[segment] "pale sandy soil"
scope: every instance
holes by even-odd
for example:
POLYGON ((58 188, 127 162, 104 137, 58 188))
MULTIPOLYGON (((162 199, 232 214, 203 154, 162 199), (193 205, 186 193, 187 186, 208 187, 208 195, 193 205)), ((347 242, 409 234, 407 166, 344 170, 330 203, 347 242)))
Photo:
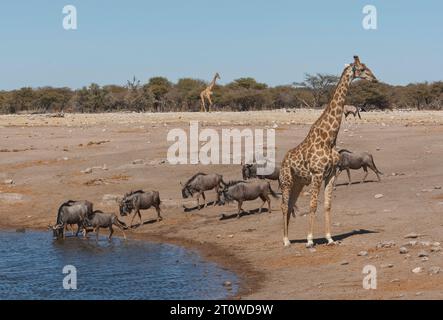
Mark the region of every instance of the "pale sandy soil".
MULTIPOLYGON (((196 113, 66 115, 64 119, 36 115, 0 116, 0 217, 2 227, 42 229, 54 222, 58 206, 67 199, 87 199, 95 203, 95 208, 117 212, 116 202, 104 200, 103 195, 122 195, 131 189, 160 190, 165 220, 154 223, 155 213, 150 211, 142 213, 147 224, 130 233, 129 237, 171 242, 196 248, 206 256, 237 272, 242 279, 243 288, 239 296, 247 299, 443 299, 443 271, 436 275, 430 275, 433 266, 443 268, 443 251, 432 252, 434 242, 443 242, 443 131, 443 112, 378 112, 362 113, 363 120, 351 119, 343 123, 337 147, 358 151, 370 150, 379 169, 385 173, 380 184, 371 173, 366 184, 342 185, 347 179, 345 173, 340 177, 333 203, 333 234, 341 244, 330 248, 323 244, 323 213, 320 206, 316 227, 317 245, 315 253, 304 248, 308 217, 302 216, 290 221, 291 248, 284 248, 282 244, 282 220, 279 200, 272 200, 273 213, 251 214, 238 219, 219 220, 220 214, 232 215, 236 212, 236 204, 185 213, 182 206, 194 207, 196 202, 181 199, 179 183, 199 171, 220 173, 228 180, 241 178, 239 165, 221 165, 215 166, 185 165, 173 166, 164 162, 169 144, 166 138, 168 131, 176 127, 188 130, 189 120, 199 120, 202 126, 219 130, 233 127, 276 128, 277 160, 282 159, 287 150, 297 145, 305 137, 310 125, 319 115, 318 111, 303 110, 295 112, 274 111, 264 112, 200 114, 196 113), (378 290, 369 291, 362 289, 363 267, 374 264, 378 272, 378 290), (403 237, 412 232, 419 234, 416 245, 408 247, 409 255, 400 254, 398 248, 412 240, 403 237), (377 248, 378 243, 394 240, 395 245, 390 248, 377 248), (423 249, 430 256, 423 262, 419 254, 423 249), (411 271, 421 266, 424 271, 416 275, 411 271), (144 159, 144 164, 132 164, 135 159, 144 159), (368 251, 368 256, 357 256, 360 251, 368 251), (81 173, 87 168, 94 168, 90 174, 81 173), (11 185, 3 184, 9 178, 15 182, 11 185), (383 198, 375 200, 375 194, 384 194, 383 198)), ((300 211, 307 212, 309 199, 305 194, 299 201, 300 211)), ((244 205, 246 211, 259 208, 260 200, 244 205)), ((355 182, 362 177, 362 172, 352 172, 355 182)), ((209 191, 208 196, 212 201, 215 195, 209 191)))

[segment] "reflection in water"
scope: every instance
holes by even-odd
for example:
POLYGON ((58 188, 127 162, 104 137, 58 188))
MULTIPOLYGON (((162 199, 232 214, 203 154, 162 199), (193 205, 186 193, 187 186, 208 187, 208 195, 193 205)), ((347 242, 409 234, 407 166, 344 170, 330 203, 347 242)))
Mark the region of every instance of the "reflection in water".
POLYGON ((50 234, 35 232, 20 233, 9 232, 0 232, 0 299, 201 299, 221 299, 235 292, 238 288, 235 274, 221 268, 215 264, 202 260, 196 253, 177 246, 139 241, 125 241, 115 238, 110 243, 104 237, 97 243, 95 239, 85 240, 78 238, 68 238, 63 241, 53 241, 50 234), (62 282, 65 275, 62 271, 65 265, 74 265, 77 270, 77 290, 64 290, 62 282), (224 281, 233 282, 233 291, 228 291, 223 286, 224 281))

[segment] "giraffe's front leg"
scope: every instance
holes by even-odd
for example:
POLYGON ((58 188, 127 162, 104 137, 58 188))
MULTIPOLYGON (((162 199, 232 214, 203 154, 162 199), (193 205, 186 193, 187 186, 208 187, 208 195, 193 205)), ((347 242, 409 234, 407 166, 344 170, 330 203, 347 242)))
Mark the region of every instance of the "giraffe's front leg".
POLYGON ((336 177, 337 176, 333 175, 328 179, 326 180, 325 195, 325 202, 324 206, 325 212, 325 235, 328 242, 328 246, 334 244, 334 242, 331 235, 331 213, 332 195, 335 183, 336 177))
POLYGON ((318 197, 323 179, 323 175, 321 174, 317 174, 312 177, 311 188, 310 214, 309 215, 309 232, 307 238, 307 243, 306 247, 308 248, 312 248, 314 246, 313 237, 315 218, 316 213, 318 204, 318 197))

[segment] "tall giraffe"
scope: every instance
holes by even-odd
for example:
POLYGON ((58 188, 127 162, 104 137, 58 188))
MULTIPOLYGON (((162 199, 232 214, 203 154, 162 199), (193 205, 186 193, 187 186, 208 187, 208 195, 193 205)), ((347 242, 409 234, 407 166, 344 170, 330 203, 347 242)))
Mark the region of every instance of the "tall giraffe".
POLYGON ((332 193, 335 180, 336 166, 339 160, 339 154, 335 149, 337 137, 341 124, 345 99, 351 82, 356 78, 377 82, 376 78, 370 69, 360 62, 358 56, 354 56, 354 63, 346 66, 338 83, 331 101, 317 121, 313 124, 306 138, 298 146, 287 153, 282 163, 280 174, 282 197, 282 208, 284 227, 284 245, 289 247, 288 230, 289 222, 291 213, 295 218, 294 208, 299 195, 305 186, 311 185, 311 195, 309 219, 309 232, 307 238, 307 247, 313 247, 314 222, 318 204, 318 197, 323 181, 325 181, 325 201, 324 205, 325 215, 325 233, 329 245, 334 243, 331 236, 330 221, 332 193))
POLYGON ((209 112, 211 112, 211 108, 213 104, 211 97, 213 93, 212 91, 214 87, 216 84, 217 79, 221 79, 219 73, 216 73, 213 79, 206 89, 202 91, 200 95, 201 101, 201 112, 206 112, 208 111, 206 108, 205 99, 208 100, 209 103, 209 112))

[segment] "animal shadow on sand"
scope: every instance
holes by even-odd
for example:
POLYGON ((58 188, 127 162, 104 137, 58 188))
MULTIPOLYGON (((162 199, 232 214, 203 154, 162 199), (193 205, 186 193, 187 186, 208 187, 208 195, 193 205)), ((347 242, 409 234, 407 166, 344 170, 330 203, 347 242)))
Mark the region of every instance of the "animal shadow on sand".
POLYGON ((237 215, 237 213, 231 214, 227 214, 223 213, 221 214, 219 219, 220 221, 233 219, 242 218, 242 217, 254 215, 263 213, 268 213, 268 209, 264 207, 262 213, 258 207, 257 209, 248 211, 245 211, 241 212, 240 216, 237 215))
POLYGON ((132 227, 128 226, 124 229, 136 229, 138 228, 145 225, 151 225, 156 223, 159 222, 157 219, 150 219, 152 220, 143 221, 142 223, 134 224, 132 227))
MULTIPOLYGON (((198 211, 200 208, 200 210, 204 208, 204 205, 197 206, 189 208, 184 205, 183 206, 184 212, 189 212, 198 211)), ((216 201, 212 201, 207 203, 207 207, 211 207, 214 206, 215 202, 216 201)), ((218 205, 220 205, 219 203, 218 205)))
MULTIPOLYGON (((380 232, 378 231, 374 231, 362 229, 358 229, 360 230, 354 230, 350 232, 338 235, 333 236, 334 240, 337 241, 341 241, 350 237, 355 236, 369 234, 376 234, 380 232)), ((326 238, 318 238, 313 241, 317 245, 323 245, 328 244, 328 242, 326 238)), ((290 240, 291 244, 301 244, 306 243, 306 239, 299 239, 295 240, 290 240)))
MULTIPOLYGON (((366 181, 362 183, 361 181, 356 181, 352 182, 351 186, 352 185, 357 185, 369 183, 379 183, 378 181, 374 180, 366 180, 366 181)), ((349 183, 345 182, 343 183, 338 183, 334 186, 336 187, 340 187, 349 186, 349 183)))

